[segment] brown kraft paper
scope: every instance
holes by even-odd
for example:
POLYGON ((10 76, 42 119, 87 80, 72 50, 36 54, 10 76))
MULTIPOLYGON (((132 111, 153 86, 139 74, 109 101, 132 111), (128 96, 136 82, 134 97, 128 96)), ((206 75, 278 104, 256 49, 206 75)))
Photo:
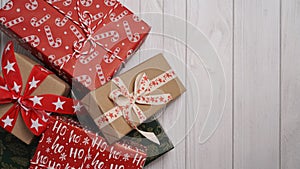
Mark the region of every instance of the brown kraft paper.
MULTIPOLYGON (((159 54, 135 67, 120 76, 123 81, 131 93, 133 92, 134 84, 136 78, 138 74, 142 73, 146 73, 149 79, 151 80, 172 68, 170 66, 162 54, 159 54)), ((104 113, 108 111, 116 106, 114 103, 109 97, 110 92, 117 88, 113 82, 108 82, 107 84, 89 93, 82 101, 91 117, 95 120, 104 113)), ((119 140, 133 130, 123 117, 121 117, 111 123, 100 130, 106 138, 110 144, 115 142, 119 140)), ((160 94, 167 93, 171 94, 173 100, 185 92, 185 88, 177 76, 176 78, 172 80, 166 84, 162 86, 150 94, 160 94)), ((137 104, 144 113, 146 115, 147 119, 155 114, 155 113, 166 105, 145 105, 137 104)), ((137 116, 134 114, 134 120, 138 126, 139 125, 137 116)))
MULTIPOLYGON (((53 74, 50 74, 32 94, 32 96, 42 94, 47 94, 62 95, 66 96, 69 92, 70 91, 70 87, 63 81, 53 74)), ((22 77, 22 81, 23 85, 22 92, 23 93, 25 89, 25 85, 27 82, 29 76, 32 69, 37 63, 31 60, 25 56, 20 54, 15 53, 16 58, 22 77)), ((16 123, 12 131, 12 134, 27 144, 30 144, 34 136, 31 132, 26 126, 24 122, 20 113, 19 114, 16 123)), ((0 105, 0 117, 1 117, 10 109, 13 104, 9 103, 10 104, 6 104, 0 105)))

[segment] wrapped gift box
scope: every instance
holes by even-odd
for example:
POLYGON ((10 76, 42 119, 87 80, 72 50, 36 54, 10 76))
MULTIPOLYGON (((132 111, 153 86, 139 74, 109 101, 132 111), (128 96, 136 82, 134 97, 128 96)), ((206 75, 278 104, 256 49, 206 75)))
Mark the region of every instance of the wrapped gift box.
POLYGON ((125 60, 135 52, 142 43, 150 30, 149 26, 116 0, 78 1, 80 0, 69 1, 47 0, 11 0, 4 5, 0 12, 0 17, 1 29, 9 35, 15 38, 27 49, 49 66, 55 70, 62 77, 71 83, 73 78, 81 84, 91 90, 95 89, 109 81, 114 74, 125 60))
POLYGON ((31 114, 34 112, 21 113, 21 111, 36 111, 33 109, 29 109, 29 107, 42 105, 45 98, 37 97, 37 95, 50 94, 60 96, 68 94, 70 89, 66 83, 50 72, 33 61, 22 55, 13 52, 13 46, 10 42, 5 49, 2 62, 2 73, 6 75, 6 82, 4 78, 0 77, 0 88, 1 92, 0 103, 0 125, 24 142, 28 144, 30 143, 36 133, 31 132, 33 131, 37 131, 44 127, 42 124, 42 120, 47 120, 45 113, 38 111, 35 115, 31 114), (28 124, 26 125, 25 120, 28 124), (15 112, 14 110, 19 110, 15 112), (14 115, 16 119, 13 118, 14 115), (13 115, 14 113, 18 114, 13 115))
POLYGON ((157 139, 153 133, 145 132, 138 130, 137 126, 147 119, 155 114, 159 110, 169 102, 173 100, 184 92, 185 88, 161 53, 132 69, 109 82, 103 86, 89 93, 82 101, 84 105, 96 124, 102 132, 109 143, 113 143, 126 135, 134 129, 137 129, 141 134, 154 142, 159 144, 157 139))
POLYGON ((34 156, 31 161, 30 169, 59 168, 100 168, 107 169, 111 168, 136 169, 142 169, 146 160, 145 148, 141 146, 136 146, 136 143, 124 142, 120 142, 110 146, 102 137, 89 131, 77 126, 72 122, 66 122, 58 120, 53 120, 51 124, 42 137, 37 148, 34 156))
POLYGON ((127 135, 124 139, 128 139, 132 141, 133 142, 140 144, 146 147, 147 149, 147 158, 145 163, 145 167, 146 166, 160 157, 167 153, 173 149, 174 149, 174 146, 167 134, 164 130, 161 125, 157 120, 152 120, 154 121, 144 123, 139 126, 139 129, 144 130, 142 131, 154 132, 158 139, 160 143, 161 144, 156 144, 146 139, 138 132, 134 130, 127 135))

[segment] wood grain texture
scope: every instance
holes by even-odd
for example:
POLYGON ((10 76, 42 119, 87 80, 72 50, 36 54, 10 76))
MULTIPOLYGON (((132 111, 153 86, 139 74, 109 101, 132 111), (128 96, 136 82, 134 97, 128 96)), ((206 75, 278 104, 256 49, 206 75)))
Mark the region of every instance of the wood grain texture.
POLYGON ((234 47, 234 127, 234 169, 279 169, 279 139, 279 114, 280 76, 280 23, 280 0, 235 0, 235 4, 234 47))
MULTIPOLYGON (((163 52, 165 56, 173 68, 176 72, 180 79, 186 87, 186 76, 187 72, 186 61, 186 21, 186 1, 178 1, 174 4, 174 0, 164 0, 163 33, 163 52), (175 21, 180 18, 184 21, 182 25, 175 21), (173 35, 177 35, 181 39, 174 39, 173 35)), ((167 106, 167 108, 162 116, 162 119, 161 119, 163 127, 167 130, 167 133, 175 146, 175 149, 170 152, 163 157, 163 168, 166 169, 172 168, 173 169, 179 169, 186 168, 186 141, 184 138, 187 132, 186 129, 186 115, 187 117, 186 108, 189 105, 186 101, 186 95, 192 91, 190 90, 184 94, 171 104, 167 106)))
POLYGON ((299 168, 300 164, 300 155, 299 151, 300 147, 300 117, 299 113, 300 107, 300 66, 299 68, 300 62, 300 18, 300 0, 282 0, 282 42, 281 46, 282 52, 282 57, 281 61, 282 71, 281 89, 282 93, 281 101, 282 107, 282 115, 281 146, 281 160, 281 169, 292 169, 299 168))
MULTIPOLYGON (((187 169, 201 168, 202 169, 210 169, 214 168, 223 169, 232 169, 232 94, 231 90, 232 84, 232 40, 233 10, 233 0, 209 0, 211 1, 203 0, 187 0, 187 20, 194 25, 207 36, 211 43, 219 54, 220 59, 224 66, 224 69, 226 76, 227 103, 222 121, 216 132, 210 140, 204 144, 200 145, 198 141, 200 135, 199 135, 209 111, 210 101, 211 96, 209 79, 206 71, 215 72, 209 68, 202 65, 199 56, 195 55, 189 48, 187 51, 188 65, 195 74, 199 82, 197 85, 201 93, 199 101, 191 101, 196 98, 188 98, 187 102, 193 102, 193 104, 200 104, 200 107, 196 121, 194 115, 192 116, 188 113, 188 125, 195 122, 195 125, 192 129, 187 138, 187 169)), ((193 111, 191 110, 189 105, 187 112, 193 111)), ((188 74, 187 76, 188 80, 190 78, 188 74)), ((190 88, 189 84, 187 87, 190 88)))
MULTIPOLYGON (((142 62, 154 56, 159 53, 163 53, 163 35, 162 37, 163 31, 163 11, 164 9, 163 4, 164 6, 163 0, 150 0, 152 1, 145 0, 141 0, 140 3, 140 10, 142 19, 146 21, 151 27, 151 31, 148 36, 146 40, 142 46, 140 50, 140 62, 142 62), (148 14, 150 13, 156 13, 156 15, 148 14)), ((147 166, 147 169, 156 169, 160 168, 163 169, 164 167, 164 163, 163 158, 159 158, 159 159, 147 166)))

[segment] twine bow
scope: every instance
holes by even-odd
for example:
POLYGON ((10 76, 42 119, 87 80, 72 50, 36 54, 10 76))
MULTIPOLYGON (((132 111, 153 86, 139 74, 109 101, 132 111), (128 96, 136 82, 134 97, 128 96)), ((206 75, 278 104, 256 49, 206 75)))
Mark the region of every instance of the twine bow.
POLYGON ((79 19, 79 23, 76 22, 82 29, 85 34, 86 38, 74 42, 73 47, 74 52, 73 55, 77 58, 81 53, 81 55, 85 55, 90 54, 94 52, 97 46, 97 45, 105 49, 107 52, 112 54, 116 56, 115 57, 123 62, 123 59, 117 55, 116 55, 109 49, 105 47, 93 37, 94 34, 97 27, 101 24, 103 20, 100 20, 97 24, 92 27, 93 20, 93 16, 89 11, 85 11, 81 12, 80 6, 80 2, 81 1, 77 0, 75 9, 77 12, 78 17, 79 19), (89 46, 87 46, 88 41, 91 45, 89 46), (87 48, 87 50, 83 50, 85 49, 86 46, 87 48))
POLYGON ((0 77, 0 105, 3 104, 13 103, 12 107, 0 118, 0 125, 5 129, 10 132, 12 131, 15 125, 20 111, 23 120, 30 131, 35 135, 40 135, 46 129, 49 119, 49 112, 53 112, 63 114, 73 114, 81 108, 79 102, 69 98, 48 94, 32 96, 31 95, 43 82, 48 75, 52 74, 51 72, 38 65, 34 66, 30 74, 24 90, 23 95, 21 93, 23 84, 21 75, 14 52, 13 47, 13 43, 9 42, 6 46, 2 58, 2 63, 3 77, 0 77), (78 105, 74 106, 74 103, 78 105))
POLYGON ((142 73, 137 76, 135 80, 133 93, 130 93, 128 89, 120 77, 117 77, 112 80, 114 84, 119 88, 112 91, 109 97, 117 106, 105 113, 103 115, 96 119, 96 123, 101 129, 118 118, 123 116, 126 121, 132 128, 137 130, 141 134, 151 141, 157 144, 160 144, 159 140, 153 132, 147 132, 139 130, 136 125, 134 121, 133 114, 135 114, 138 119, 139 124, 143 123, 147 118, 143 111, 139 108, 138 104, 147 105, 163 105, 167 103, 172 100, 172 96, 169 94, 163 94, 149 95, 154 91, 167 83, 172 80, 176 77, 174 70, 170 70, 157 77, 150 81, 145 73, 142 73))

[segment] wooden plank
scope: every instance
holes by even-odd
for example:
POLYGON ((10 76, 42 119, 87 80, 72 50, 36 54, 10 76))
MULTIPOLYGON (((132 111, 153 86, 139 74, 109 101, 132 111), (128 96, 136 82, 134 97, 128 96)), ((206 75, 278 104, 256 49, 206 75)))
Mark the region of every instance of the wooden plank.
POLYGON ((300 4, 299 0, 282 0, 282 41, 281 45, 282 53, 281 61, 282 69, 281 74, 282 72, 281 88, 282 94, 281 101, 282 109, 282 114, 281 147, 282 148, 281 155, 281 169, 292 169, 299 168, 300 164, 300 155, 299 151, 300 145, 300 116, 299 118, 300 101, 299 97, 300 93, 300 57, 300 19, 299 21, 300 13, 300 4))
MULTIPOLYGON (((163 31, 164 35, 163 42, 163 50, 165 56, 179 77, 186 86, 186 20, 186 1, 180 0, 164 0, 164 16, 163 31), (182 22, 178 22, 180 17, 182 22), (176 34, 177 39, 174 38, 176 34)), ((189 90, 188 92, 181 96, 174 102, 166 107, 167 108, 163 113, 161 121, 162 121, 162 125, 175 146, 175 149, 167 154, 162 158, 163 162, 163 167, 167 169, 181 169, 186 168, 186 163, 185 159, 186 155, 186 141, 183 139, 186 135, 186 105, 186 94, 193 91, 189 90)))
POLYGON ((235 18, 235 23, 234 28, 235 32, 234 47, 234 130, 234 168, 239 169, 256 169, 263 168, 276 169, 280 168, 279 163, 279 156, 280 152, 279 147, 279 105, 280 91, 279 87, 280 81, 279 77, 280 63, 280 0, 267 0, 263 1, 255 0, 235 0, 234 8, 235 18))
MULTIPOLYGON (((146 60, 159 53, 163 53, 163 35, 162 37, 163 31, 163 4, 164 6, 163 0, 150 0, 152 1, 145 0, 141 0, 140 2, 141 8, 140 6, 141 17, 152 27, 151 31, 146 40, 141 48, 140 55, 140 62, 142 62, 146 60), (155 14, 150 14, 152 13, 157 13, 155 14)), ((147 169, 154 169, 163 168, 163 158, 161 158, 151 163, 148 167, 147 165, 147 169)))
MULTIPOLYGON (((212 96, 210 80, 208 74, 214 72, 214 68, 211 69, 202 64, 200 58, 203 56, 198 56, 189 49, 187 55, 188 66, 194 74, 198 83, 196 87, 199 88, 200 98, 195 98, 188 96, 187 103, 200 104, 196 121, 195 120, 195 115, 189 113, 194 111, 189 104, 188 109, 188 127, 194 123, 191 133, 187 137, 187 168, 190 169, 196 168, 203 169, 210 169, 214 168, 223 169, 232 169, 232 89, 232 41, 233 9, 233 0, 188 0, 187 15, 188 21, 196 25, 197 28, 209 39, 219 55, 220 61, 222 62, 226 77, 226 87, 225 89, 227 93, 226 98, 227 102, 224 110, 224 114, 220 124, 215 133, 208 141, 201 145, 198 140, 199 140, 200 133, 204 126, 205 119, 206 119, 210 110, 211 94, 212 96)), ((216 126, 217 123, 208 121, 208 123, 215 123, 210 125, 216 126)), ((188 84, 188 89, 193 89, 192 85, 188 84)), ((192 81, 188 75, 188 83, 192 81)), ((198 43, 200 45, 210 45, 198 43)), ((191 43, 188 39, 188 44, 191 43)), ((194 32, 187 32, 193 34, 194 32)), ((215 88, 214 90, 220 90, 215 88)))

